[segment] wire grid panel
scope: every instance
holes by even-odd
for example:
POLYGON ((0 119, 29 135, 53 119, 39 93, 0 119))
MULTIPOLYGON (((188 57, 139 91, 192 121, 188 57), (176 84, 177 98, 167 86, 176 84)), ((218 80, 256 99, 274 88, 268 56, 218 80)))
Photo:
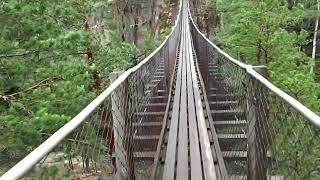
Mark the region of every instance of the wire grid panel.
MULTIPOLYGON (((153 103, 165 103, 167 94, 163 94, 164 99, 157 99, 159 89, 163 89, 166 85, 164 69, 164 60, 168 60, 168 52, 166 47, 162 50, 158 51, 151 59, 140 68, 134 72, 121 84, 112 93, 88 118, 51 152, 45 157, 26 175, 25 179, 35 179, 60 178, 74 179, 93 178, 114 178, 118 174, 116 178, 125 179, 133 179, 139 173, 147 172, 150 167, 150 161, 146 162, 142 159, 138 160, 134 158, 139 155, 141 148, 147 145, 143 140, 139 139, 138 135, 144 133, 149 134, 152 129, 146 129, 138 128, 139 124, 145 123, 156 118, 161 121, 164 114, 160 116, 154 117, 148 104, 153 103)), ((116 72, 110 80, 114 80, 121 74, 116 72)))
POLYGON ((210 84, 213 92, 211 95, 211 103, 213 103, 212 109, 213 113, 213 118, 216 123, 216 130, 218 134, 219 141, 224 158, 227 170, 230 175, 232 174, 239 175, 247 174, 247 163, 246 159, 247 149, 247 135, 248 131, 247 116, 247 97, 248 95, 246 86, 247 82, 247 76, 246 71, 229 61, 213 49, 213 57, 216 61, 216 69, 213 69, 211 76, 211 80, 210 84))
MULTIPOLYGON (((164 114, 158 109, 150 109, 149 104, 160 103, 165 103, 167 99, 167 91, 163 98, 163 96, 158 96, 157 90, 164 90, 167 85, 164 78, 158 78, 157 74, 164 66, 163 58, 165 53, 158 51, 160 52, 153 57, 156 59, 149 61, 146 65, 142 67, 131 76, 128 78, 130 89, 132 89, 131 93, 133 105, 134 109, 133 118, 134 123, 138 125, 147 123, 152 122, 161 122, 163 118, 164 114)), ((146 152, 155 151, 157 144, 158 140, 153 132, 152 128, 148 129, 144 128, 133 128, 134 132, 133 135, 138 140, 132 141, 133 150, 136 156, 142 157, 146 152), (146 135, 148 136, 141 136, 146 135)), ((138 175, 144 177, 148 177, 150 172, 150 167, 154 161, 146 161, 142 159, 138 161, 134 161, 134 159, 131 159, 135 166, 134 172, 138 175)))
POLYGON ((33 168, 33 169, 26 174, 23 179, 69 179, 98 178, 112 176, 113 171, 114 171, 111 154, 113 150, 112 125, 112 121, 109 101, 105 101, 76 129, 38 163, 33 168))
POLYGON ((247 160, 252 162, 252 167, 255 167, 255 171, 253 171, 248 175, 260 179, 320 179, 320 173, 319 169, 320 165, 320 162, 318 158, 320 153, 319 149, 320 137, 320 130, 314 126, 303 116, 279 97, 271 92, 262 84, 258 81, 250 77, 250 90, 253 94, 249 108, 250 107, 254 111, 250 117, 249 122, 252 126, 252 130, 249 129, 249 138, 252 139, 247 149, 252 152, 252 156, 247 160))
POLYGON ((203 77, 208 77, 205 83, 213 119, 218 136, 220 145, 230 179, 277 179, 281 180, 286 179, 319 179, 320 165, 319 157, 319 129, 311 124, 310 121, 292 107, 281 98, 273 93, 264 85, 247 73, 246 70, 235 64, 225 56, 218 52, 216 48, 210 45, 206 39, 201 35, 195 27, 191 24, 194 44, 199 63, 202 66, 201 73, 203 77))
POLYGON ((211 46, 203 36, 199 34, 195 26, 191 25, 194 45, 198 60, 199 66, 204 82, 210 106, 211 113, 219 140, 219 144, 224 158, 226 167, 228 174, 237 175, 237 177, 247 174, 247 162, 246 158, 247 150, 247 123, 246 119, 247 113, 247 91, 246 86, 248 79, 246 70, 238 66, 219 53, 213 46, 211 46))
MULTIPOLYGON (((110 178, 123 179, 148 179, 148 175, 153 161, 153 154, 148 151, 143 152, 143 148, 149 145, 148 139, 152 139, 155 146, 157 145, 157 136, 140 136, 149 133, 154 129, 143 128, 142 124, 150 121, 159 120, 156 124, 160 124, 165 114, 150 104, 163 104, 167 101, 168 91, 172 73, 173 73, 181 26, 181 17, 179 14, 176 25, 168 39, 151 55, 136 67, 129 69, 130 73, 126 80, 114 89, 111 96, 107 96, 101 104, 97 105, 93 112, 86 114, 82 113, 93 107, 86 107, 79 115, 86 117, 72 132, 55 146, 53 150, 47 150, 50 152, 38 162, 35 162, 31 170, 21 170, 13 167, 11 173, 16 171, 19 177, 24 175, 24 179, 81 179, 85 178, 94 179, 106 179, 110 178)), ((111 82, 120 75, 116 73, 111 78, 111 82)), ((51 138, 50 142, 55 140, 51 138)), ((90 105, 98 101, 94 101, 90 105)))

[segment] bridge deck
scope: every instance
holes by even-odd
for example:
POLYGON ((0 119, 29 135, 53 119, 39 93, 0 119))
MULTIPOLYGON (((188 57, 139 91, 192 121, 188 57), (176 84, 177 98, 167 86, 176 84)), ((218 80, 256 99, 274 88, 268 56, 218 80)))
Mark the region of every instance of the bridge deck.
POLYGON ((198 73, 198 65, 195 57, 192 42, 187 11, 183 11, 182 22, 181 36, 179 48, 177 55, 175 73, 172 85, 171 94, 169 98, 169 103, 165 120, 167 120, 166 130, 162 136, 169 138, 160 138, 160 143, 164 144, 165 147, 162 154, 165 154, 163 158, 164 162, 163 168, 159 174, 164 180, 183 179, 195 179, 199 180, 204 179, 208 179, 212 180, 217 179, 217 176, 221 176, 221 172, 217 172, 217 164, 218 164, 216 148, 211 146, 213 137, 209 137, 207 124, 208 114, 205 107, 206 105, 205 101, 206 97, 203 96, 204 89, 200 73, 198 73))
MULTIPOLYGON (((288 166, 288 162, 297 162, 296 152, 301 152, 306 144, 314 145, 319 137, 320 117, 302 104, 275 86, 262 76, 252 67, 232 58, 211 42, 202 34, 188 15, 188 0, 181 0, 179 15, 174 28, 170 35, 151 55, 119 76, 119 72, 112 74, 110 78, 113 83, 71 120, 35 149, 0 178, 4 180, 21 178, 28 179, 33 178, 47 171, 47 167, 56 167, 58 174, 48 174, 44 177, 61 174, 60 170, 69 171, 70 178, 103 179, 126 179, 203 180, 213 179, 224 180, 264 179, 279 180, 306 177, 300 169, 288 166), (289 152, 284 142, 293 142, 297 139, 304 139, 289 152), (302 134, 298 138, 289 134, 302 134), (150 178, 150 167, 154 169, 150 178), (113 154, 116 161, 111 160, 113 154), (112 108, 108 108, 111 102, 112 108)), ((303 154, 308 160, 319 156, 312 150, 303 154)), ((302 171, 318 169, 319 165, 315 163, 302 171)), ((318 173, 309 173, 307 177, 317 179, 318 173)), ((304 159, 299 159, 301 164, 305 164, 304 159)))

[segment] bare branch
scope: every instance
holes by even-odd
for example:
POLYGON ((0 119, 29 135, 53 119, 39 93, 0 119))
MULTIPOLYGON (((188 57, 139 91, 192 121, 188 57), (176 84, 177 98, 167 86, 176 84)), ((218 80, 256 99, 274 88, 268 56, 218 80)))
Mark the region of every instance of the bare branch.
POLYGON ((47 85, 49 84, 47 83, 60 79, 57 77, 51 77, 44 79, 39 82, 36 84, 23 91, 18 92, 7 95, 0 95, 0 99, 3 99, 5 101, 11 101, 15 98, 14 97, 24 92, 36 89, 42 86, 47 85))
MULTIPOLYGON (((17 54, 10 54, 0 55, 0 59, 2 58, 6 58, 21 57, 31 55, 36 53, 40 53, 40 51, 38 50, 36 51, 27 51, 23 53, 17 54)), ((86 52, 76 52, 75 53, 71 53, 59 55, 56 56, 74 55, 79 55, 86 54, 86 52)), ((50 57, 45 57, 47 58, 56 57, 54 56, 48 56, 50 57)), ((43 50, 46 51, 51 51, 49 50, 43 50)))
MULTIPOLYGON (((90 146, 94 146, 93 145, 87 142, 79 140, 69 138, 65 139, 68 141, 77 143, 90 146)), ((42 132, 41 135, 49 136, 49 137, 53 135, 51 134, 42 132)))
POLYGON ((26 52, 18 54, 10 54, 0 55, 0 58, 7 58, 18 57, 30 55, 35 53, 39 53, 39 51, 26 51, 26 52))

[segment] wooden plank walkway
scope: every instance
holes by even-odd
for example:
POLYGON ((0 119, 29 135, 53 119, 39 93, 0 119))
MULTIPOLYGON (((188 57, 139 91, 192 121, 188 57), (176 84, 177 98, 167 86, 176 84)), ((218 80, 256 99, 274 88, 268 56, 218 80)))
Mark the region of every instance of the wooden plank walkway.
MULTIPOLYGON (((172 180, 176 179, 180 180, 215 180, 217 177, 207 130, 205 115, 203 108, 203 100, 201 97, 196 64, 193 54, 191 35, 188 22, 189 18, 182 18, 182 24, 181 37, 178 64, 176 71, 175 87, 173 97, 173 102, 171 114, 171 122, 169 126, 169 134, 165 157, 165 161, 162 178, 164 180, 172 180)), ((183 17, 188 17, 187 11, 183 10, 183 17)))

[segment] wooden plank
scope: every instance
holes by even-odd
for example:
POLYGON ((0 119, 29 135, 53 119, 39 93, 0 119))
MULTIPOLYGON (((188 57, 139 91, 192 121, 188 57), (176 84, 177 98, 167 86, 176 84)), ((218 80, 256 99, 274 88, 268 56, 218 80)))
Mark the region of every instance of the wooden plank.
POLYGON ((211 114, 218 114, 216 115, 225 114, 229 114, 227 115, 232 114, 242 114, 245 112, 239 109, 231 109, 229 110, 211 110, 211 114))
POLYGON ((147 128, 149 126, 162 126, 162 122, 142 122, 140 123, 133 123, 134 126, 142 127, 146 127, 147 128))
MULTIPOLYGON (((182 68, 182 76, 181 95, 180 104, 179 125, 179 129, 178 144, 177 165, 177 172, 176 179, 179 179, 188 180, 188 170, 189 172, 188 165, 188 139, 187 112, 187 96, 186 92, 187 88, 186 80, 187 76, 186 71, 186 62, 188 59, 188 52, 186 48, 186 46, 188 42, 187 41, 184 45, 183 43, 182 56, 183 65, 182 68)), ((186 41, 186 33, 185 31, 182 38, 186 41)))
POLYGON ((189 123, 190 153, 190 174, 191 180, 199 180, 203 179, 202 174, 202 169, 200 153, 199 141, 196 114, 195 110, 193 85, 191 73, 191 63, 190 58, 187 62, 187 74, 188 100, 188 119, 189 123))
POLYGON ((139 112, 135 114, 138 116, 161 116, 165 115, 165 112, 139 112))
MULTIPOLYGON (((218 142, 217 134, 215 130, 213 122, 214 122, 210 113, 210 108, 208 100, 207 95, 205 88, 203 89, 204 101, 207 108, 206 109, 208 115, 208 119, 212 134, 214 143, 213 146, 215 148, 212 148, 216 151, 219 165, 221 174, 223 176, 222 179, 224 180, 228 180, 230 179, 225 166, 224 161, 222 157, 222 154, 220 146, 218 142)), ((199 79, 202 87, 205 87, 205 85, 201 75, 201 72, 199 75, 199 79)), ((209 66, 212 65, 210 66, 217 64, 213 61, 209 61, 207 65, 209 66)), ((196 31, 196 29, 194 26, 192 19, 191 18, 192 24, 191 22, 192 27, 193 28, 191 29, 196 31)), ((220 90, 212 88, 208 91, 218 91, 220 90)), ((196 65, 198 72, 200 72, 199 64, 196 65)), ((199 38, 195 38, 195 44, 196 42, 199 38)), ((205 36, 201 36, 203 37, 199 37, 202 38, 205 36)), ((196 51, 193 48, 194 52, 196 51)), ((197 58, 196 55, 195 58, 197 58)))
POLYGON ((247 151, 224 151, 222 152, 223 154, 224 159, 228 160, 237 161, 246 161, 247 159, 247 151))
POLYGON ((152 103, 141 104, 140 106, 142 107, 146 107, 148 108, 152 107, 162 109, 166 107, 167 103, 154 103, 150 102, 152 103))
POLYGON ((155 154, 155 152, 153 151, 142 151, 140 152, 134 152, 133 155, 135 159, 141 159, 139 160, 144 159, 153 159, 155 154))
MULTIPOLYGON (((207 107, 206 109, 208 116, 209 125, 211 132, 213 140, 213 144, 212 148, 214 152, 216 155, 218 161, 218 165, 220 170, 221 179, 225 180, 229 180, 230 179, 228 174, 226 168, 219 143, 216 131, 214 126, 214 122, 210 113, 210 107, 207 96, 207 92, 206 92, 205 88, 203 88, 203 92, 205 105, 207 107)), ((202 77, 200 72, 199 77, 200 83, 202 87, 205 87, 202 77)), ((218 91, 218 89, 216 88, 210 88, 209 91, 218 91)), ((200 71, 199 66, 197 63, 196 67, 198 71, 199 73, 200 71)), ((207 64, 210 65, 210 62, 207 64)), ((194 49, 192 49, 193 51, 194 53, 194 49)), ((198 62, 197 61, 195 58, 196 62, 198 62)), ((196 56, 194 57, 196 58, 196 56)))
MULTIPOLYGON (((215 167, 213 161, 211 149, 206 125, 202 102, 200 95, 200 93, 197 76, 196 72, 196 68, 194 62, 193 55, 190 53, 191 71, 192 71, 191 76, 192 74, 193 84, 194 94, 196 111, 197 113, 197 120, 198 126, 199 136, 201 151, 203 165, 203 169, 204 179, 216 180, 216 174, 215 167)), ((191 52, 192 52, 192 47, 190 42, 189 44, 189 52, 191 52)), ((189 28, 188 26, 188 30, 189 32, 189 28)), ((190 39, 190 34, 189 37, 190 39)))
POLYGON ((246 139, 247 138, 246 134, 218 134, 218 138, 221 139, 236 140, 246 139))
MULTIPOLYGON (((268 175, 267 178, 269 180, 285 180, 286 178, 285 176, 279 175, 271 175, 273 176, 268 175)), ((235 180, 241 180, 248 179, 248 177, 244 175, 232 175, 231 174, 230 179, 235 180)))
MULTIPOLYGON (((166 152, 162 151, 162 144, 165 140, 165 137, 168 135, 164 132, 168 131, 166 129, 167 125, 167 121, 169 117, 169 111, 172 97, 172 93, 169 93, 169 95, 166 107, 165 115, 163 119, 163 122, 161 130, 160 137, 158 143, 156 153, 155 151, 154 166, 152 172, 151 178, 149 179, 156 179, 156 175, 158 167, 158 163, 160 162, 164 162, 164 160, 166 156, 164 155, 165 153, 166 152)), ((171 77, 170 86, 170 90, 167 92, 172 92, 173 90, 174 84, 174 80, 175 76, 174 75, 171 77)), ((179 53, 179 48, 177 48, 175 61, 174 64, 178 66, 177 58, 179 53)), ((178 70, 175 69, 173 73, 172 71, 172 74, 176 74, 174 73, 178 70)))
MULTIPOLYGON (((177 76, 175 89, 174 100, 173 104, 171 120, 170 129, 167 148, 166 157, 163 174, 163 179, 168 180, 174 180, 175 172, 176 155, 177 137, 178 130, 179 116, 180 97, 181 89, 181 80, 182 74, 181 70, 182 66, 182 61, 181 50, 180 53, 178 67, 177 76)), ((181 40, 181 42, 180 46, 183 47, 183 40, 181 40)))
POLYGON ((158 140, 159 139, 159 135, 136 135, 132 138, 135 140, 158 140))
POLYGON ((166 99, 166 96, 153 96, 155 97, 150 97, 150 100, 162 100, 166 99))
POLYGON ((214 121, 214 124, 217 125, 222 125, 226 126, 228 125, 233 126, 242 125, 246 125, 247 122, 244 120, 235 120, 231 121, 214 121))

